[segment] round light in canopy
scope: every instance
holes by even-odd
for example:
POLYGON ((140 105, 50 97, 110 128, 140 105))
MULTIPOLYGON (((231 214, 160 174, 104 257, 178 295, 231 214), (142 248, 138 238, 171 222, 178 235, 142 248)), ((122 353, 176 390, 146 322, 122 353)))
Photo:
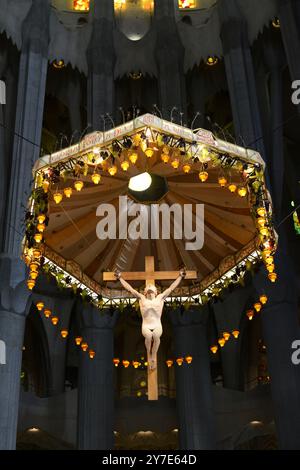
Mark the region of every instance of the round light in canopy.
POLYGON ((136 192, 141 192, 145 191, 150 188, 150 187, 152 183, 152 179, 151 175, 147 172, 146 172, 131 178, 129 182, 129 189, 136 192))

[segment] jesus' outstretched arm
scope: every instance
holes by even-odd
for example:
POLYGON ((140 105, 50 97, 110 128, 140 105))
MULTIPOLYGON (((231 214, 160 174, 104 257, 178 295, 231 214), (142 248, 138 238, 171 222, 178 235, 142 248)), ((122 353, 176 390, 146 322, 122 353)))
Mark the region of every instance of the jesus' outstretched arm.
POLYGON ((181 283, 182 279, 184 279, 186 275, 186 273, 185 269, 182 269, 177 279, 173 282, 169 288, 164 291, 161 295, 162 299, 166 299, 179 285, 181 283))
POLYGON ((142 299, 143 296, 137 291, 127 282, 123 279, 121 274, 119 271, 115 271, 115 275, 116 279, 118 279, 124 288, 125 289, 138 299, 142 299))

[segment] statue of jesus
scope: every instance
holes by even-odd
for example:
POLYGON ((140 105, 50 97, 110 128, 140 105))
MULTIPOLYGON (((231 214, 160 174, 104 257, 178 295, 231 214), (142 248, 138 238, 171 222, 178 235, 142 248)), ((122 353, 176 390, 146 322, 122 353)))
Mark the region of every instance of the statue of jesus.
POLYGON ((172 283, 170 287, 160 294, 157 293, 157 288, 153 285, 148 285, 145 289, 144 294, 142 294, 137 291, 127 282, 122 278, 122 274, 118 271, 115 271, 115 276, 126 290, 132 294, 139 300, 140 309, 143 320, 142 325, 142 333, 145 338, 145 343, 148 354, 149 364, 150 369, 152 370, 156 369, 156 358, 160 343, 160 338, 163 332, 162 328, 161 319, 165 300, 179 285, 182 280, 186 275, 186 269, 180 270, 178 278, 172 283))

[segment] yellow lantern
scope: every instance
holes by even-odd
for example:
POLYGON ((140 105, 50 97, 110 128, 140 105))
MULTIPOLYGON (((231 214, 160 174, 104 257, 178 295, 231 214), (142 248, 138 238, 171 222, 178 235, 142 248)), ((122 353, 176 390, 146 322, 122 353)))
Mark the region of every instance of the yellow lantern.
POLYGON ((178 366, 182 366, 182 365, 184 361, 185 360, 181 357, 182 358, 177 358, 176 361, 178 365, 178 366))
POLYGON ((262 305, 265 305, 267 303, 268 299, 267 295, 263 294, 260 296, 260 301, 262 305))
POLYGON ((139 369, 138 368, 140 364, 138 361, 133 361, 132 364, 135 369, 139 369))
POLYGON ((65 338, 63 339, 67 338, 68 334, 68 331, 66 330, 62 330, 61 333, 62 338, 65 338))
POLYGON ((50 317, 52 313, 50 309, 45 309, 44 312, 45 317, 48 318, 50 317))
POLYGON ((64 193, 67 198, 71 198, 73 191, 71 187, 68 187, 64 189, 64 193))
POLYGON ((60 192, 56 192, 55 194, 54 192, 53 198, 56 204, 60 204, 63 198, 63 196, 60 192))
POLYGON ((75 340, 76 345, 79 346, 80 346, 83 340, 83 338, 81 337, 76 337, 75 340))
POLYGON ((132 164, 135 164, 137 162, 138 158, 138 154, 137 152, 133 152, 129 155, 129 159, 132 164))
POLYGON ((245 197, 247 195, 247 191, 246 187, 242 187, 244 186, 240 187, 238 190, 238 193, 240 197, 245 197))
POLYGON ((268 277, 271 282, 274 283, 276 282, 277 278, 278 277, 276 273, 272 272, 273 273, 269 273, 268 277))
POLYGON ((41 233, 42 233, 44 232, 46 227, 45 224, 38 224, 37 226, 37 230, 41 233))
POLYGON ((265 259, 266 264, 270 265, 273 264, 274 264, 274 257, 272 256, 270 256, 265 259))
POLYGON ((94 350, 89 350, 89 355, 90 359, 94 359, 96 354, 94 350))
POLYGON ((227 179, 223 176, 222 176, 218 178, 218 182, 219 184, 222 188, 226 186, 227 182, 227 179))
POLYGON ((28 280, 27 281, 27 285, 29 290, 32 290, 35 286, 36 282, 34 281, 36 280, 30 279, 28 280))
POLYGON ((59 320, 59 318, 55 316, 53 317, 52 317, 51 321, 54 326, 56 326, 58 324, 59 320))
POLYGON ((165 153, 164 152, 161 156, 161 160, 166 164, 168 163, 170 159, 170 155, 165 153))
POLYGON ((32 262, 31 262, 29 266, 30 270, 34 272, 38 272, 39 266, 40 265, 36 262, 34 261, 32 262))
POLYGON ((257 214, 261 217, 265 217, 266 215, 266 209, 263 207, 259 207, 257 210, 257 214))
POLYGON ((114 358, 113 361, 114 366, 117 367, 118 367, 120 363, 120 359, 116 358, 114 358))
POLYGON ((199 178, 202 183, 206 182, 208 178, 209 174, 208 176, 208 172, 204 171, 201 171, 199 174, 199 178))
POLYGON ((250 321, 253 319, 254 315, 254 311, 252 310, 248 310, 247 312, 247 316, 250 321))
POLYGON ((108 168, 108 172, 110 175, 111 176, 115 176, 117 173, 117 167, 118 166, 114 165, 108 168))
POLYGON ((38 278, 38 272, 36 272, 32 271, 31 273, 30 271, 30 279, 35 280, 38 278))
POLYGON ((34 235, 34 240, 35 238, 36 243, 41 243, 41 242, 43 239, 43 235, 40 233, 38 233, 34 235))
POLYGON ((34 248, 33 251, 33 256, 36 258, 40 258, 42 254, 40 249, 36 248, 34 248))
POLYGON ((145 153, 147 157, 148 158, 152 158, 154 154, 154 150, 152 148, 148 147, 147 149, 146 147, 145 153))
POLYGON ((127 172, 130 166, 129 162, 126 160, 125 160, 121 163, 121 167, 124 172, 127 172))
POLYGON ((228 187, 228 188, 231 193, 235 193, 237 189, 237 186, 233 183, 231 183, 228 187))
POLYGON ((170 359, 166 361, 167 367, 170 368, 171 368, 173 364, 173 360, 170 359))
POLYGON ((219 344, 221 348, 223 348, 226 342, 224 338, 220 338, 218 341, 219 344))
POLYGON ((47 193, 49 189, 50 183, 48 180, 44 180, 42 186, 45 193, 47 193))
POLYGON ((42 311, 44 307, 44 303, 42 301, 38 301, 40 302, 37 302, 36 306, 38 310, 38 311, 42 311))
POLYGON ((98 185, 99 184, 101 180, 101 176, 100 174, 95 172, 91 177, 92 181, 95 185, 98 185))
POLYGON ((266 223, 266 219, 263 217, 259 217, 257 220, 257 224, 262 227, 264 227, 266 223))
POLYGON ((81 192, 84 186, 84 185, 83 181, 79 180, 78 180, 74 182, 74 188, 77 190, 75 191, 81 192))
POLYGON ((268 227, 261 227, 259 230, 260 234, 263 236, 267 236, 269 235, 269 231, 268 227))
POLYGON ((193 359, 193 357, 189 355, 190 356, 186 356, 185 361, 186 359, 187 364, 191 364, 193 359))
POLYGON ((123 360, 122 363, 124 367, 124 368, 128 368, 130 364, 131 363, 127 360, 123 360))
POLYGON ((45 222, 46 218, 45 214, 42 214, 38 215, 37 219, 39 224, 43 224, 45 222))
POLYGON ((262 308, 262 304, 260 302, 256 302, 254 305, 254 309, 257 310, 255 311, 259 313, 260 312, 262 308))
POLYGON ((270 256, 272 252, 270 249, 264 249, 262 252, 262 256, 265 258, 271 257, 270 256))
POLYGON ((271 265, 267 265, 267 267, 266 267, 268 272, 270 273, 274 273, 275 269, 275 265, 273 264, 269 264, 271 265))
POLYGON ((137 135, 134 135, 132 139, 133 141, 134 146, 137 147, 138 147, 141 141, 141 135, 139 134, 135 134, 137 135))
POLYGON ((190 164, 186 164, 182 167, 184 168, 182 168, 184 173, 187 174, 191 171, 191 166, 190 164))
POLYGON ((232 330, 232 335, 233 335, 235 339, 239 339, 238 338, 240 334, 239 330, 234 330, 233 332, 232 330))
POLYGON ((180 163, 179 159, 175 159, 171 162, 171 166, 175 169, 178 169, 180 165, 180 163))
POLYGON ((81 345, 81 349, 85 352, 86 352, 88 348, 88 344, 86 342, 82 342, 81 345))
POLYGON ((226 342, 228 341, 231 335, 229 334, 231 333, 225 332, 224 331, 223 336, 226 342))
POLYGON ((216 354, 218 350, 218 346, 216 345, 215 345, 210 348, 210 349, 213 354, 216 354))

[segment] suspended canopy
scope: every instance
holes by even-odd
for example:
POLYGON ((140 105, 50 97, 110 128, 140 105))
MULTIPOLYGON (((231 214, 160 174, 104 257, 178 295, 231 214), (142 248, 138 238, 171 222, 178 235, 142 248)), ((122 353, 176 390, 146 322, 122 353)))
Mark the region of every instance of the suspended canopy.
MULTIPOLYGON (((103 283, 103 272, 118 269, 122 271, 144 271, 145 256, 154 256, 156 271, 176 270, 185 265, 188 269, 198 271, 197 281, 185 281, 176 295, 200 297, 203 302, 231 283, 236 283, 251 265, 263 257, 265 261, 275 251, 276 235, 272 226, 272 209, 264 179, 264 163, 259 153, 219 140, 211 132, 201 129, 195 132, 152 115, 145 115, 107 132, 94 132, 75 145, 39 159, 34 168, 35 186, 31 197, 26 223, 27 230, 24 245, 25 261, 37 271, 45 270, 53 274, 63 285, 80 287, 84 293, 96 302, 100 299, 129 297, 127 293, 121 291, 118 283, 103 283), (171 215, 170 239, 137 239, 129 233, 126 239, 113 239, 99 240, 96 229, 100 219, 96 212, 99 204, 111 204, 115 209, 118 229, 120 220, 119 196, 128 196, 128 208, 137 202, 142 202, 142 211, 148 216, 152 203, 183 206, 190 203, 195 214, 196 204, 204 204, 204 246, 197 250, 186 250, 186 240, 174 237, 174 227, 178 222, 175 216, 171 215), (130 178, 147 172, 152 178, 145 192, 132 192, 129 188, 130 178)), ((29 288, 33 288, 36 280, 29 276, 29 288)), ((151 219, 149 215, 149 233, 151 234, 151 219)), ((142 283, 133 283, 138 289, 142 283)), ((124 230, 124 217, 120 224, 124 230)), ((164 288, 166 284, 162 282, 160 287, 164 288)))

